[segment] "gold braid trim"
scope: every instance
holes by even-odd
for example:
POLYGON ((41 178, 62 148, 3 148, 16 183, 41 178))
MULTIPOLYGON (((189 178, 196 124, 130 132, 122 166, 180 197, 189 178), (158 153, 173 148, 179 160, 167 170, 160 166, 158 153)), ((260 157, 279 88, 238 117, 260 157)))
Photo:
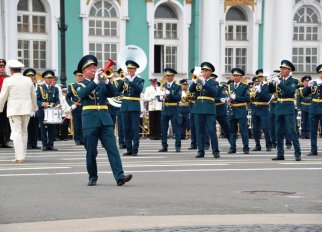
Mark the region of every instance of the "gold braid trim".
POLYGON ((73 95, 79 98, 77 92, 74 87, 73 84, 70 84, 72 93, 73 93, 73 95))
POLYGON ((39 86, 42 97, 42 98, 47 100, 48 98, 48 93, 45 93, 43 87, 44 86, 39 86))

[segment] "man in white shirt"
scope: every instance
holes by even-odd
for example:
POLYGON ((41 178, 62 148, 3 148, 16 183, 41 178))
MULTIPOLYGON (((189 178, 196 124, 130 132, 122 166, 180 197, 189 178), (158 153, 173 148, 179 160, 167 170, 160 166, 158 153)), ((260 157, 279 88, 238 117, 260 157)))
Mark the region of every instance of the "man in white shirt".
POLYGON ((11 138, 13 141, 15 152, 15 162, 23 162, 26 156, 27 142, 27 129, 30 116, 34 114, 37 109, 37 105, 36 96, 33 83, 30 78, 26 77, 21 74, 21 70, 25 65, 16 60, 9 60, 8 65, 10 69, 11 77, 5 79, 3 85, 2 90, 0 96, 0 112, 2 112, 4 105, 6 101, 8 102, 7 111, 7 116, 9 119, 11 130, 11 138))
POLYGON ((143 100, 148 103, 149 119, 149 138, 152 140, 160 140, 161 138, 161 126, 160 121, 161 123, 161 118, 162 102, 158 101, 157 98, 157 94, 160 90, 160 88, 158 85, 157 78, 151 77, 149 78, 151 85, 151 86, 146 87, 144 94, 143 100))

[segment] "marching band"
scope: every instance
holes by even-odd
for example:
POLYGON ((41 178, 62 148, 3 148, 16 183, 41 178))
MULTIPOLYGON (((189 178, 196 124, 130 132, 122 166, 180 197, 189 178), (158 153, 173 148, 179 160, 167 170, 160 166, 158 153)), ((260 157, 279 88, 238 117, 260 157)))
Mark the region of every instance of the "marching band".
MULTIPOLYGON (((120 154, 116 145, 115 132, 119 135, 119 149, 127 149, 123 156, 138 156, 140 133, 140 115, 142 111, 140 101, 144 101, 148 113, 149 125, 148 133, 150 139, 162 140, 160 152, 168 152, 169 126, 175 139, 175 152, 181 152, 181 139, 191 138, 190 149, 197 149, 196 158, 203 158, 210 144, 213 157, 220 158, 220 149, 217 137, 227 138, 230 146, 228 154, 236 153, 237 133, 241 135, 243 145, 242 152, 249 155, 249 129, 256 144, 252 151, 262 151, 260 140, 264 135, 266 151, 277 148, 276 155, 272 160, 284 160, 284 138, 288 149, 293 145, 295 160, 301 162, 302 156, 298 137, 311 140, 311 152, 306 155, 313 156, 318 155, 317 139, 319 126, 322 120, 322 64, 315 68, 320 77, 316 79, 306 75, 299 81, 291 76, 295 69, 294 65, 288 60, 281 60, 280 69, 269 75, 262 70, 258 69, 252 83, 245 83, 245 72, 238 67, 231 69, 231 80, 226 83, 218 83, 214 65, 209 62, 202 62, 200 66, 191 70, 192 75, 191 79, 183 79, 177 84, 175 80, 176 70, 170 67, 164 68, 164 76, 159 83, 157 78, 149 77, 151 85, 144 90, 144 79, 138 75, 147 64, 142 55, 136 60, 136 54, 123 54, 121 68, 116 77, 111 67, 115 64, 112 60, 102 69, 97 69, 97 58, 92 55, 83 56, 74 72, 76 81, 68 85, 66 100, 69 110, 61 114, 62 108, 58 88, 52 85, 52 80, 56 76, 52 70, 47 70, 41 74, 45 83, 39 84, 36 80, 36 70, 29 68, 24 71, 23 76, 29 77, 32 81, 38 107, 36 114, 30 115, 28 149, 37 149, 37 133, 40 126, 43 151, 54 150, 55 124, 64 123, 63 117, 71 117, 73 137, 76 145, 84 145, 86 152, 86 161, 89 178, 88 186, 95 186, 98 178, 96 161, 98 140, 100 140, 107 153, 117 185, 122 185, 131 180, 132 175, 124 175, 120 154)), ((0 100, 2 113, 5 103, 5 97, 1 91, 0 100)), ((1 142, 2 148, 7 146, 7 140, 1 142)), ((7 63, 0 58, 0 66, 7 63)), ((6 135, 2 134, 2 140, 6 135)))

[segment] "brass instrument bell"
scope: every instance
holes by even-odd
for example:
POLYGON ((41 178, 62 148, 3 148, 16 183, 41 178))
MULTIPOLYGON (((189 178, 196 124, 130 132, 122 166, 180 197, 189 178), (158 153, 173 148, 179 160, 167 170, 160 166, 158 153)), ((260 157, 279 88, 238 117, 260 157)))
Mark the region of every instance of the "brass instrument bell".
POLYGON ((114 74, 113 74, 114 72, 112 68, 109 68, 112 66, 116 64, 112 59, 109 59, 105 66, 102 68, 102 72, 99 75, 99 80, 103 82, 104 81, 107 79, 111 79, 112 78, 114 74))

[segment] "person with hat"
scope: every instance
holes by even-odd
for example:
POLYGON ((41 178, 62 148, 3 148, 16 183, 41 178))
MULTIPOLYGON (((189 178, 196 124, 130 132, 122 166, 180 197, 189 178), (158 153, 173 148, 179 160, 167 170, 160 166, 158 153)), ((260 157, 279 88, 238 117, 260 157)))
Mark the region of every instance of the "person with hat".
POLYGON ((159 101, 162 101, 163 106, 161 114, 161 131, 162 149, 159 150, 159 152, 168 152, 168 145, 167 140, 168 134, 169 122, 170 120, 175 138, 175 148, 176 152, 181 152, 181 138, 179 129, 178 124, 178 103, 180 102, 182 94, 181 91, 181 86, 174 82, 174 77, 177 73, 175 69, 169 68, 165 68, 163 71, 167 81, 160 86, 160 92, 158 93, 158 97, 159 101))
MULTIPOLYGON (((191 139, 189 150, 193 150, 197 149, 197 145, 196 130, 194 117, 194 113, 192 111, 193 108, 195 103, 196 97, 194 93, 192 93, 193 98, 191 99, 190 104, 190 141, 191 139)), ((192 75, 192 80, 196 78, 197 78, 194 74, 194 68, 190 71, 192 75)), ((209 142, 209 139, 208 140, 209 142)))
MULTIPOLYGON (((10 139, 9 140, 10 134, 10 129, 9 120, 7 117, 7 105, 6 103, 3 110, 4 111, 0 113, 0 122, 1 120, 0 127, 0 148, 13 148, 8 143, 10 139)), ((9 77, 6 73, 5 69, 6 65, 6 60, 2 59, 0 59, 0 91, 1 93, 2 86, 5 79, 5 78, 9 77)))
POLYGON ((7 109, 7 116, 9 119, 11 130, 11 138, 13 141, 15 152, 15 162, 24 162, 26 157, 27 141, 28 132, 27 129, 30 116, 34 114, 37 109, 37 103, 36 96, 33 84, 30 78, 26 77, 21 74, 21 70, 25 65, 17 60, 9 60, 8 64, 10 71, 11 77, 4 80, 2 88, 0 95, 0 112, 2 112, 4 107, 5 103, 8 102, 7 109))
POLYGON ((271 141, 269 131, 269 102, 271 98, 271 94, 268 91, 268 85, 264 81, 264 74, 263 69, 257 69, 256 74, 257 80, 253 80, 254 84, 250 95, 251 99, 251 113, 252 121, 253 135, 255 142, 255 147, 252 151, 261 151, 260 136, 260 131, 263 130, 265 138, 266 147, 266 151, 271 151, 271 141))
POLYGON ((295 153, 294 151, 295 161, 301 161, 301 150, 295 127, 295 114, 294 97, 298 84, 295 80, 290 73, 295 71, 295 67, 290 61, 286 60, 281 60, 280 71, 281 78, 277 77, 273 77, 271 82, 269 84, 269 92, 273 94, 277 92, 277 102, 275 108, 275 125, 277 144, 277 155, 272 160, 285 160, 284 153, 283 140, 284 134, 290 137, 294 147, 295 153))
POLYGON ((181 81, 180 79, 181 89, 182 93, 181 100, 179 103, 178 112, 178 123, 179 131, 181 136, 181 140, 187 139, 187 133, 190 127, 190 106, 189 101, 191 100, 187 98, 188 88, 188 83, 186 79, 182 79, 181 81))
POLYGON ((318 154, 317 137, 317 133, 319 125, 319 120, 321 124, 322 118, 322 68, 322 64, 321 64, 317 66, 316 70, 319 76, 319 78, 314 80, 310 80, 307 87, 304 87, 302 91, 302 95, 305 97, 311 96, 312 98, 311 105, 309 106, 310 124, 311 149, 310 153, 306 154, 309 156, 317 156, 318 154))
POLYGON ((208 62, 202 62, 201 65, 202 73, 195 79, 193 81, 189 88, 189 92, 195 93, 197 99, 193 108, 192 111, 195 115, 195 122, 197 135, 197 139, 198 153, 196 158, 203 158, 205 155, 205 135, 207 132, 211 142, 212 151, 212 155, 216 158, 220 158, 219 150, 218 145, 218 140, 216 130, 216 110, 215 99, 219 91, 216 87, 215 81, 211 79, 210 76, 215 70, 214 66, 208 62))
MULTIPOLYGON (((114 126, 117 126, 118 136, 119 149, 125 149, 126 147, 125 143, 124 128, 123 122, 122 115, 120 111, 120 107, 119 105, 115 106, 111 104, 110 103, 111 99, 109 97, 108 102, 108 109, 114 124, 114 126)), ((112 79, 112 83, 115 87, 117 89, 119 85, 121 85, 123 82, 124 74, 122 69, 120 67, 117 71, 118 75, 112 79)), ((116 98, 117 97, 123 96, 123 93, 121 92, 116 91, 115 94, 116 98)))
POLYGON ((216 120, 219 124, 221 128, 221 133, 222 137, 227 138, 229 142, 229 128, 227 116, 227 105, 225 100, 227 97, 226 91, 224 86, 220 85, 216 80, 218 76, 215 74, 211 74, 210 77, 214 80, 216 87, 217 89, 218 87, 218 97, 217 95, 215 99, 216 111, 216 120))
POLYGON ((132 179, 132 174, 124 175, 121 158, 117 146, 114 131, 114 124, 109 113, 107 103, 107 97, 115 97, 115 86, 110 82, 108 78, 104 79, 100 77, 102 73, 102 69, 97 69, 97 58, 92 55, 86 55, 81 58, 78 64, 78 71, 83 73, 85 79, 77 85, 76 88, 77 93, 82 103, 82 127, 86 152, 86 160, 87 170, 89 177, 88 186, 95 186, 98 179, 96 158, 98 153, 97 148, 99 138, 104 148, 105 148, 114 178, 118 186, 124 185, 124 184, 132 179))
POLYGON ((68 85, 67 89, 66 100, 70 107, 71 107, 72 113, 71 111, 72 116, 73 130, 73 137, 76 145, 83 145, 84 141, 82 131, 82 104, 81 100, 78 95, 76 90, 76 86, 84 80, 84 77, 82 72, 76 69, 73 73, 75 75, 76 81, 68 85))
MULTIPOLYGON (((37 146, 38 138, 39 120, 37 115, 36 114, 32 114, 34 115, 31 115, 28 125, 28 136, 27 149, 41 149, 41 148, 37 146)), ((36 81, 36 70, 32 68, 28 68, 23 72, 23 76, 26 76, 30 78, 33 84, 35 91, 35 95, 38 87, 36 81)))
POLYGON ((151 76, 149 79, 151 85, 147 87, 146 88, 144 92, 143 101, 148 103, 149 121, 149 138, 152 140, 160 140, 161 138, 161 118, 162 102, 158 101, 157 96, 157 95, 160 91, 160 86, 158 86, 158 82, 156 77, 151 76))
MULTIPOLYGON (((301 78, 302 85, 298 90, 297 99, 297 105, 298 115, 301 115, 300 119, 301 125, 297 125, 301 127, 300 133, 302 133, 300 135, 302 139, 310 139, 310 116, 309 111, 312 99, 312 93, 307 96, 303 96, 303 89, 307 87, 308 87, 309 81, 311 81, 312 77, 308 75, 307 75, 301 78)), ((298 117, 297 120, 299 120, 298 117)))
POLYGON ((229 122, 230 138, 230 149, 228 153, 236 153, 236 133, 238 129, 238 123, 239 125, 239 130, 241 134, 243 145, 243 150, 244 154, 249 154, 249 141, 247 119, 247 105, 250 101, 250 98, 248 85, 242 83, 241 80, 245 73, 242 69, 238 68, 233 68, 231 71, 234 80, 228 87, 228 103, 230 106, 229 114, 228 118, 229 122))
POLYGON ((60 107, 59 91, 58 88, 52 85, 52 81, 55 77, 55 73, 51 70, 47 70, 42 73, 42 77, 44 78, 45 84, 38 86, 37 93, 37 103, 39 108, 36 113, 38 117, 41 130, 41 134, 42 146, 43 151, 49 151, 47 150, 58 151, 54 147, 54 143, 56 131, 56 124, 44 124, 45 109, 53 107, 60 107))
POLYGON ((122 115, 124 128, 125 142, 126 147, 127 151, 122 155, 127 156, 137 156, 138 154, 139 143, 140 135, 140 114, 141 112, 140 97, 144 87, 144 80, 139 76, 135 74, 138 67, 140 67, 139 64, 132 60, 126 60, 125 64, 127 68, 127 72, 125 75, 124 80, 117 89, 118 92, 123 92, 122 102, 120 111, 122 115))
MULTIPOLYGON (((275 123, 275 108, 277 101, 277 94, 275 91, 275 93, 271 95, 271 98, 269 102, 269 129, 272 146, 272 148, 276 148, 277 144, 276 140, 275 123)), ((276 76, 280 76, 280 70, 274 70, 273 74, 271 75, 276 76)))

